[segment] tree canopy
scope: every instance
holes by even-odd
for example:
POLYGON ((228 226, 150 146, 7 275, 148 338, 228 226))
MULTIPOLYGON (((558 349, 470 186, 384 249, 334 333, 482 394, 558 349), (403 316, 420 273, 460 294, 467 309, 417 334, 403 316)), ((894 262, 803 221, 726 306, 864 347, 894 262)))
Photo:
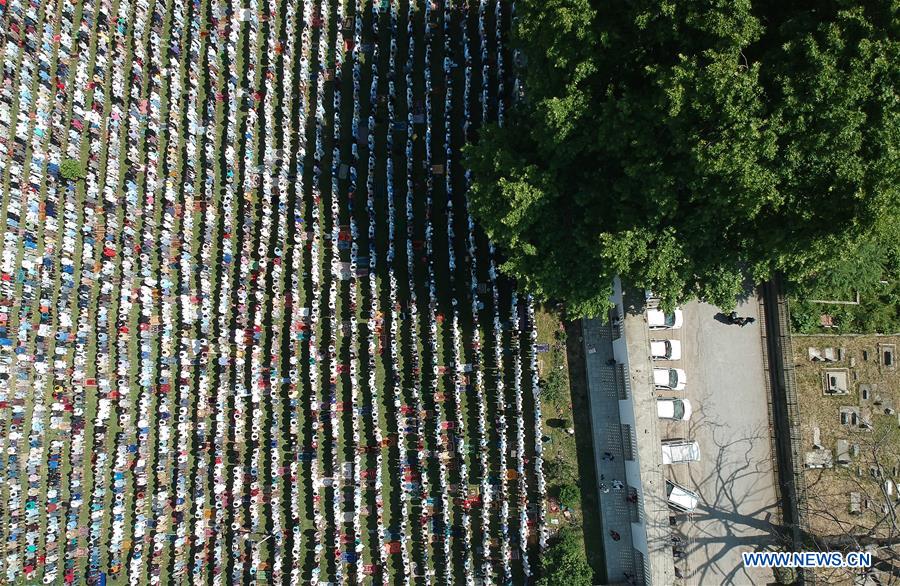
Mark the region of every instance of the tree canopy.
POLYGON ((85 175, 83 167, 77 159, 64 159, 60 165, 60 173, 66 180, 74 181, 83 178, 85 175))
POLYGON ((580 542, 578 535, 572 530, 567 530, 560 533, 556 542, 546 552, 541 559, 541 574, 537 586, 592 586, 593 573, 587 561, 583 546, 580 542))
POLYGON ((729 308, 747 280, 760 281, 778 269, 791 280, 802 280, 827 268, 833 259, 870 241, 900 219, 900 115, 897 80, 900 75, 900 20, 897 0, 809 0, 798 2, 727 0, 680 2, 672 0, 518 0, 511 35, 527 63, 519 71, 525 95, 510 112, 505 126, 487 125, 467 151, 467 163, 472 170, 471 210, 506 255, 503 269, 537 296, 565 301, 571 313, 596 316, 606 307, 613 277, 618 274, 631 285, 651 289, 671 304, 695 296, 729 308))
POLYGON ((559 487, 559 502, 564 506, 570 508, 577 507, 581 501, 581 493, 579 488, 577 485, 568 483, 559 487))

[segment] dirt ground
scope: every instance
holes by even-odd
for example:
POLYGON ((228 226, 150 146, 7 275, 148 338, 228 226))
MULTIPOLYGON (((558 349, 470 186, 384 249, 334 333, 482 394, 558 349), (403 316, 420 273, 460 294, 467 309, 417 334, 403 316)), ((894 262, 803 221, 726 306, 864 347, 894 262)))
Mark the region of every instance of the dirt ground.
POLYGON ((873 533, 884 534, 883 506, 896 506, 897 488, 894 483, 900 478, 900 422, 896 410, 900 405, 900 371, 896 367, 896 348, 900 348, 900 336, 815 336, 793 335, 793 348, 800 416, 801 456, 806 462, 806 455, 831 451, 834 463, 832 468, 807 468, 804 474, 810 529, 818 535, 873 533), (825 369, 847 370, 848 394, 827 396, 824 392, 825 369), (826 348, 834 348, 834 361, 810 360, 810 347, 824 355, 826 348), (849 461, 843 464, 838 463, 837 441, 847 440, 849 461), (893 360, 888 365, 880 350, 891 345, 895 348, 893 360), (859 513, 851 513, 851 493, 859 493, 859 513), (819 435, 819 446, 813 446, 816 427, 819 435), (868 389, 868 398, 863 396, 862 389, 868 389), (841 415, 842 409, 847 415, 844 423, 841 415))

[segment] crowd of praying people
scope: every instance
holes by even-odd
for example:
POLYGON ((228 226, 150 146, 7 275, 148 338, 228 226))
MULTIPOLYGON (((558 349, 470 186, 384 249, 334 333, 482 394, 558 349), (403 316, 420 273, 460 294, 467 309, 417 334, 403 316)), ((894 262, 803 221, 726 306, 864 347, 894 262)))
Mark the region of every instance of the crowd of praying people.
POLYGON ((93 0, 63 3, 61 12, 36 0, 8 0, 0 7, 3 75, 0 97, 0 160, 6 228, 0 253, 0 478, 9 496, 1 536, 5 554, 0 569, 6 580, 99 584, 102 575, 127 575, 132 583, 160 584, 166 576, 213 575, 213 584, 242 582, 246 572, 277 582, 333 584, 372 574, 384 585, 395 581, 389 569, 398 555, 404 582, 443 583, 460 571, 468 582, 512 584, 517 571, 530 578, 547 538, 541 414, 533 307, 530 297, 504 293, 493 246, 482 241, 464 202, 470 174, 460 169, 458 132, 467 140, 482 121, 504 119, 504 30, 509 8, 502 0, 409 2, 405 16, 398 2, 356 0, 354 9, 333 0, 248 1, 245 9, 227 1, 93 0), (443 290, 441 275, 467 269, 467 289, 443 290), (352 101, 349 150, 341 112, 352 101), (82 177, 66 177, 66 161, 81 161, 82 177), (422 384, 407 384, 401 365, 408 366, 422 384), (342 75, 352 75, 352 96, 343 95, 342 75), (305 551, 314 551, 315 565, 304 573, 305 551), (382 425, 387 416, 396 417, 397 434, 382 425), (399 512, 386 511, 398 490, 399 512), (301 529, 311 507, 311 530, 301 529))

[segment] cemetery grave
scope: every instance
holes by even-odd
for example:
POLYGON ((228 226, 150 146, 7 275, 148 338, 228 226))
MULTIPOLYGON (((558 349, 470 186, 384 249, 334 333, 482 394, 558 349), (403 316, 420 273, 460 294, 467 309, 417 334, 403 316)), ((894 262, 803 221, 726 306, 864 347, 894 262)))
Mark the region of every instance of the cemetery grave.
POLYGON ((897 502, 896 483, 900 473, 900 416, 897 411, 900 400, 900 375, 894 367, 893 353, 899 338, 895 336, 869 335, 822 336, 795 335, 792 340, 798 409, 795 419, 799 440, 799 452, 803 468, 801 487, 810 527, 819 535, 832 535, 861 530, 882 538, 889 534, 891 527, 880 522, 887 510, 897 502))

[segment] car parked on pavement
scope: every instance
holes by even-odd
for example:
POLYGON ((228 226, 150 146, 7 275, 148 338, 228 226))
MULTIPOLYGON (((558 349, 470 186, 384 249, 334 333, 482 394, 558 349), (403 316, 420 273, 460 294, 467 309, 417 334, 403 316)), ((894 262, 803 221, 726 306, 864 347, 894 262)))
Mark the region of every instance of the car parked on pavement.
POLYGON ((692 462, 696 462, 700 460, 700 450, 699 443, 693 440, 675 439, 671 439, 662 441, 662 459, 664 464, 674 464, 692 462))
POLYGON ((689 420, 692 413, 692 407, 690 401, 686 399, 672 398, 657 398, 657 413, 659 418, 683 421, 689 420))
POLYGON ((655 360, 679 360, 682 355, 682 349, 680 340, 654 340, 650 341, 651 358, 655 360))
POLYGON ((695 510, 699 502, 699 495, 693 491, 666 479, 666 488, 667 500, 670 507, 679 511, 690 513, 695 510))
POLYGON ((647 322, 650 329, 680 329, 683 324, 683 314, 682 310, 677 308, 670 312, 664 312, 662 309, 647 309, 647 322))
POLYGON ((653 368, 653 377, 654 385, 658 388, 664 388, 679 391, 684 390, 686 383, 686 375, 684 370, 676 368, 653 368))

